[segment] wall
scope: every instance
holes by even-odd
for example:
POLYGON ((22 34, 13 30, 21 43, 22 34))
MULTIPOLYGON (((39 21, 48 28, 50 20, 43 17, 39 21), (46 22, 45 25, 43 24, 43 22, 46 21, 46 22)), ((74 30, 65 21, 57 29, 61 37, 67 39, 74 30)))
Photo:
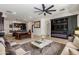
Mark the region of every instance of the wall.
POLYGON ((34 28, 33 33, 35 35, 36 35, 40 36, 41 34, 41 28, 34 28))
POLYGON ((41 35, 46 35, 47 33, 46 34, 47 31, 46 24, 46 20, 47 19, 43 18, 41 20, 41 35))
MULTIPOLYGON (((41 26, 40 24, 40 28, 34 28, 34 25, 33 28, 33 34, 39 36, 41 35, 41 26)), ((41 24, 41 21, 39 20, 36 21, 40 21, 41 24)), ((34 22, 35 22, 35 21, 34 20, 34 22)), ((33 22, 33 24, 34 24, 34 23, 33 22)))
POLYGON ((50 35, 51 33, 51 23, 49 18, 44 18, 42 19, 41 20, 41 35, 50 35))
POLYGON ((32 26, 33 22, 27 22, 27 31, 32 30, 32 26))
POLYGON ((41 24, 40 28, 34 28, 33 26, 34 31, 33 29, 33 34, 36 35, 40 36, 41 35, 50 35, 51 33, 51 25, 50 18, 42 18, 41 20, 40 18, 40 23, 41 21, 40 26, 41 24))
POLYGON ((51 36, 51 23, 50 18, 47 22, 47 35, 51 36))
POLYGON ((69 16, 68 19, 68 31, 69 35, 71 33, 74 33, 72 32, 76 29, 74 28, 77 27, 77 15, 73 15, 75 16, 69 16))
POLYGON ((10 29, 9 28, 9 22, 10 24, 9 20, 4 20, 4 30, 5 34, 8 34, 10 29))
POLYGON ((77 16, 77 27, 79 27, 79 13, 77 16))

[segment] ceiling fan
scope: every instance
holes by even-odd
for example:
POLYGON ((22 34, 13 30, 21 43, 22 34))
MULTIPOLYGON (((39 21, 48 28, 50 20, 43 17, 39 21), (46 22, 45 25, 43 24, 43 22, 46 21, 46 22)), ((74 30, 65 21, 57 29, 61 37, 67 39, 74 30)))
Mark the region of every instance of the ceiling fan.
POLYGON ((42 9, 40 9, 36 7, 33 8, 37 10, 39 10, 34 12, 39 12, 38 16, 39 15, 44 14, 45 17, 46 15, 47 14, 51 14, 49 15, 53 14, 50 12, 57 11, 55 10, 50 9, 55 6, 53 5, 49 6, 51 7, 46 8, 46 7, 43 3, 42 5, 42 9))

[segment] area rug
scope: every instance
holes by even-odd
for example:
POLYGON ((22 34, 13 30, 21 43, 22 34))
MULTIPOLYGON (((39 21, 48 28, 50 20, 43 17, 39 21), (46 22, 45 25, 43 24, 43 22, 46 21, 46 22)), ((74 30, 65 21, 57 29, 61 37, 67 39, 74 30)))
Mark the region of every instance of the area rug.
POLYGON ((52 42, 52 44, 43 48, 42 53, 40 53, 40 49, 31 45, 30 43, 26 43, 21 45, 21 49, 22 48, 26 51, 31 51, 31 55, 60 55, 63 50, 65 46, 66 45, 62 44, 56 42, 52 42))
MULTIPOLYGON (((42 52, 40 52, 40 49, 34 46, 29 42, 27 43, 25 43, 21 45, 17 45, 10 48, 9 46, 8 50, 8 54, 6 55, 17 55, 16 52, 16 50, 20 49, 20 48, 24 50, 25 52, 30 51, 31 52, 30 55, 60 55, 63 50, 65 46, 66 45, 55 42, 52 42, 51 45, 49 45, 47 46, 42 49, 42 52)), ((21 52, 22 52, 22 51, 21 50, 21 52)), ((26 53, 26 55, 27 55, 27 54, 26 53)))

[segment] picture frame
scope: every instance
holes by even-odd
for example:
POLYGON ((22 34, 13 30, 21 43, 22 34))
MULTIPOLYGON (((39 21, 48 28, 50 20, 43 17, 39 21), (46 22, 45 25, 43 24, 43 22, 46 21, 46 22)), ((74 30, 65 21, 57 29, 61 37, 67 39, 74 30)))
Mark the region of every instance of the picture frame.
POLYGON ((40 21, 35 21, 34 24, 34 28, 40 28, 40 21))
POLYGON ((11 25, 10 23, 9 28, 12 28, 12 24, 11 25))

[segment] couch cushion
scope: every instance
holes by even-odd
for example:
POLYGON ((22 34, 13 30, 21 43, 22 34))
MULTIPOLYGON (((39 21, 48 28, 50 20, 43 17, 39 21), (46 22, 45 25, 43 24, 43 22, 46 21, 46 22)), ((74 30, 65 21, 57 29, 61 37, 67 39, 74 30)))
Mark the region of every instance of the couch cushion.
POLYGON ((0 44, 0 55, 5 55, 5 48, 3 44, 1 42, 0 44))
POLYGON ((5 43, 3 38, 1 36, 0 38, 0 55, 5 55, 5 43))
POLYGON ((77 49, 79 48, 75 46, 72 42, 68 42, 66 45, 66 47, 77 49))
POLYGON ((69 47, 65 47, 62 52, 61 55, 69 55, 69 47))
POLYGON ((68 42, 62 52, 61 55, 69 55, 70 54, 70 51, 72 51, 73 54, 77 54, 74 51, 79 48, 79 38, 76 35, 73 42, 68 42), (75 49, 75 50, 72 49, 75 49), (70 50, 71 49, 71 50, 70 50), (74 52, 74 53, 73 53, 74 52))
POLYGON ((61 55, 69 55, 70 53, 69 52, 69 48, 78 49, 72 42, 68 42, 62 52, 61 55))
POLYGON ((4 44, 5 44, 3 37, 0 37, 0 41, 4 44))
POLYGON ((75 50, 77 49, 69 48, 69 54, 72 55, 79 55, 79 51, 75 50))
POLYGON ((79 48, 79 37, 75 36, 73 43, 75 46, 79 48))

